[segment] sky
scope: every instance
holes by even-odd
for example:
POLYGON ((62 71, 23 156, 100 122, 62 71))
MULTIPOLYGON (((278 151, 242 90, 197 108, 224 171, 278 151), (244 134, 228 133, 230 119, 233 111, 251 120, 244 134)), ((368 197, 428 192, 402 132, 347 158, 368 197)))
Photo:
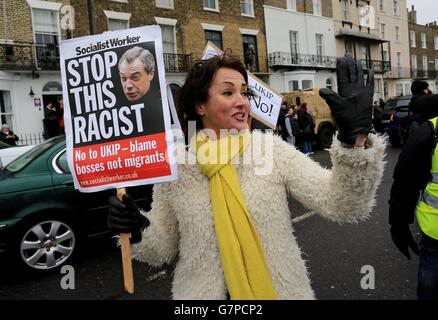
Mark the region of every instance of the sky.
POLYGON ((437 21, 438 23, 438 1, 436 0, 407 0, 407 5, 409 9, 410 9, 412 5, 414 5, 417 12, 417 23, 420 24, 425 25, 425 24, 430 22, 437 21))

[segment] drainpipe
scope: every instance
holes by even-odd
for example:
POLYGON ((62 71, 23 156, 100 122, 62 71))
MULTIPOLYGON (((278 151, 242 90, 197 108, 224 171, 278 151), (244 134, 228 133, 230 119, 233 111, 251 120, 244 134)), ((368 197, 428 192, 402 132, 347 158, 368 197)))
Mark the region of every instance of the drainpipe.
POLYGON ((3 18, 4 24, 3 28, 4 32, 4 39, 8 39, 9 34, 8 29, 8 24, 7 7, 7 0, 3 0, 3 18))
POLYGON ((93 0, 87 0, 88 18, 89 27, 89 31, 90 35, 93 35, 94 33, 93 13, 94 11, 93 4, 93 0))

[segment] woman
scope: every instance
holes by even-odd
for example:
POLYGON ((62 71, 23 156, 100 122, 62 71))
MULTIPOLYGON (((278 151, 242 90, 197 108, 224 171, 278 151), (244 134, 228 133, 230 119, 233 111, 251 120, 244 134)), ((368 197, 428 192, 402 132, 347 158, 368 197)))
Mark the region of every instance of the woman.
POLYGON ((249 113, 248 82, 246 70, 240 61, 224 55, 199 62, 192 69, 181 92, 180 101, 189 120, 193 120, 206 132, 192 139, 188 151, 182 146, 184 152, 191 154, 198 150, 198 164, 180 164, 178 181, 154 185, 152 210, 142 216, 129 196, 124 195, 124 203, 119 202, 114 196, 110 200, 109 228, 115 232, 132 232, 138 243, 133 245, 134 258, 157 267, 178 259, 174 273, 172 293, 174 299, 226 299, 228 295, 232 299, 315 299, 300 250, 294 235, 285 190, 310 209, 333 221, 342 222, 355 222, 366 218, 374 205, 374 196, 383 172, 384 141, 379 137, 367 137, 366 133, 357 135, 355 147, 336 141, 331 150, 333 169, 328 171, 274 135, 257 131, 250 133, 246 130, 249 113), (238 148, 229 154, 225 162, 218 164, 201 160, 200 153, 208 156, 215 153, 223 141, 231 139, 238 141, 238 148), (261 139, 265 145, 271 142, 272 150, 265 149, 265 154, 253 154, 252 163, 241 162, 258 146, 261 139), (256 164, 264 163, 269 152, 273 155, 270 172, 260 173, 256 164), (221 129, 235 130, 219 140, 215 140, 221 129), (208 155, 200 151, 206 146, 210 146, 208 155), (366 150, 365 141, 371 145, 366 150))
POLYGON ((12 146, 16 146, 16 143, 19 139, 17 135, 16 135, 10 130, 9 125, 5 124, 3 124, 1 128, 0 135, 0 141, 2 141, 12 146))

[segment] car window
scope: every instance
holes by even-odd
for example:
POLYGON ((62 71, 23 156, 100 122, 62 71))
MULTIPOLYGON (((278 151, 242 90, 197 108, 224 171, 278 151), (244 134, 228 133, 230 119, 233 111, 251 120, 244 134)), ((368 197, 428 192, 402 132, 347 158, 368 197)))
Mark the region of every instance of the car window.
POLYGON ((57 139, 50 139, 45 142, 28 151, 19 157, 9 163, 4 169, 10 172, 18 172, 30 163, 35 159, 37 158, 47 150, 60 141, 57 139))
POLYGON ((60 156, 57 159, 56 163, 59 168, 64 172, 62 173, 70 173, 70 172, 67 161, 66 151, 64 150, 60 156))
POLYGON ((389 100, 385 105, 384 109, 387 110, 391 110, 395 108, 396 106, 396 100, 389 100))
POLYGON ((408 106, 410 102, 410 99, 400 99, 402 100, 398 100, 397 103, 397 107, 399 107, 408 106))

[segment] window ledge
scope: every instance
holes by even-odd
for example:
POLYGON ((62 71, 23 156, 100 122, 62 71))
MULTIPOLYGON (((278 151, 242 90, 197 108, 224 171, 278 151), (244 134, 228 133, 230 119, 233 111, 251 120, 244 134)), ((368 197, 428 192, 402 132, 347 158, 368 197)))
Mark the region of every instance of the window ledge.
POLYGON ((203 10, 217 13, 220 13, 220 10, 218 9, 208 8, 204 7, 203 10))

